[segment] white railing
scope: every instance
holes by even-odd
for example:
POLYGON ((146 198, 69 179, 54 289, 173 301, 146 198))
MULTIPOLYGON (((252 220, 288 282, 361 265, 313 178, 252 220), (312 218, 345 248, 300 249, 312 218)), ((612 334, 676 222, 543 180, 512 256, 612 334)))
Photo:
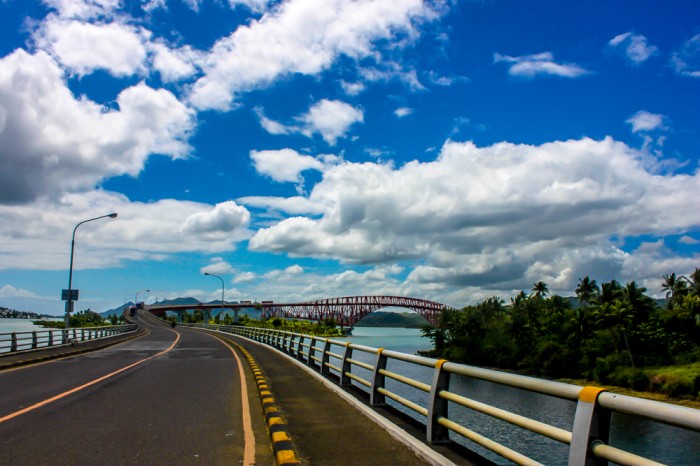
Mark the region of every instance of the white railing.
POLYGON ((11 353, 41 349, 54 346, 69 344, 75 341, 80 342, 105 338, 121 334, 135 331, 139 327, 135 324, 124 325, 97 327, 69 328, 67 332, 65 329, 55 329, 5 333, 0 333, 0 355, 11 353))
POLYGON ((589 465, 606 464, 610 461, 623 465, 656 465, 661 464, 609 444, 612 413, 619 413, 649 420, 700 433, 700 410, 623 395, 611 393, 597 387, 584 387, 481 368, 329 339, 277 330, 237 326, 196 324, 181 324, 193 327, 222 331, 254 340, 271 346, 295 358, 324 375, 332 375, 339 385, 354 385, 364 389, 372 406, 382 406, 390 399, 424 418, 427 440, 432 443, 448 442, 450 431, 517 464, 541 464, 526 455, 478 433, 457 420, 449 418, 451 403, 505 422, 568 446, 568 465, 589 465), (463 394, 451 392, 450 380, 453 374, 571 401, 576 406, 571 430, 558 427, 471 399, 463 394), (426 383, 386 369, 389 360, 425 367, 432 371, 432 383, 426 383), (387 379, 423 393, 423 403, 412 401, 387 388, 387 379), (370 363, 354 358, 356 353, 370 355, 370 363))

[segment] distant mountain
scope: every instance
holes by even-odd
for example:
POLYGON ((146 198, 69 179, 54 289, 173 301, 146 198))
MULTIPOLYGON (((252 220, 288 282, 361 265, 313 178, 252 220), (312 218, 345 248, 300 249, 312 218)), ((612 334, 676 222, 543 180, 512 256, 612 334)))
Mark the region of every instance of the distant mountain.
MULTIPOLYGON (((196 304, 200 304, 201 302, 195 298, 189 297, 183 298, 178 298, 171 300, 166 300, 158 301, 157 305, 179 305, 196 304)), ((134 302, 128 302, 118 307, 102 312, 101 315, 107 317, 113 314, 122 314, 124 309, 134 305, 134 302)))
POLYGON ((430 324, 423 317, 416 313, 410 312, 401 313, 393 312, 372 312, 355 324, 356 327, 392 327, 415 328, 421 328, 430 324))

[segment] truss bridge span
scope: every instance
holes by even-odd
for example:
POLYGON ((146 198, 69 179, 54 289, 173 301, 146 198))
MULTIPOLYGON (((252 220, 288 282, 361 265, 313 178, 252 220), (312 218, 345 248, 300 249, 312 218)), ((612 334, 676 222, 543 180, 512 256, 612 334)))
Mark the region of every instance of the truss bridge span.
POLYGON ((417 298, 392 296, 354 296, 352 297, 328 298, 298 303, 276 303, 264 302, 260 304, 263 318, 279 317, 315 320, 323 320, 327 318, 333 318, 340 326, 352 326, 357 322, 370 313, 385 307, 400 307, 412 310, 424 317, 431 325, 438 326, 440 311, 454 308, 435 302, 417 298))

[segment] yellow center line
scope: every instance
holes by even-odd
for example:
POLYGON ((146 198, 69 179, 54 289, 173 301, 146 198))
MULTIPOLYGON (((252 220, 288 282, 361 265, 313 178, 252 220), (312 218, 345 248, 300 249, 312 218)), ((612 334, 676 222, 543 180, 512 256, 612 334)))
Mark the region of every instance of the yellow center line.
MULTIPOLYGON (((248 395, 244 369, 241 360, 233 348, 229 344, 224 344, 232 353, 236 360, 238 368, 241 387, 242 416, 244 437, 244 451, 243 466, 255 465, 255 438, 252 425, 248 395)), ((223 342, 226 339, 209 335, 223 342)))
POLYGON ((177 332, 173 331, 177 336, 174 342, 165 350, 152 356, 145 358, 120 369, 89 382, 59 394, 33 405, 0 418, 0 423, 4 422, 44 406, 103 381, 136 366, 165 354, 172 350, 179 341, 181 335, 177 332))

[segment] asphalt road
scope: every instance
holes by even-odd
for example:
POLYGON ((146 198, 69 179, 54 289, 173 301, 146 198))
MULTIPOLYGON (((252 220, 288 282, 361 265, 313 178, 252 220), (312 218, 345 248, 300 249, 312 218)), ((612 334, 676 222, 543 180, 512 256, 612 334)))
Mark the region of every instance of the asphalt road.
MULTIPOLYGON (((243 464, 245 446, 241 396, 241 381, 236 359, 229 347, 206 333, 178 327, 174 329, 159 324, 146 316, 140 316, 141 325, 149 330, 148 335, 102 350, 17 369, 0 372, 0 465, 179 464, 243 464)), ((252 380, 246 380, 245 385, 253 396, 247 410, 251 412, 255 447, 247 442, 256 464, 274 464, 270 443, 252 380)))

